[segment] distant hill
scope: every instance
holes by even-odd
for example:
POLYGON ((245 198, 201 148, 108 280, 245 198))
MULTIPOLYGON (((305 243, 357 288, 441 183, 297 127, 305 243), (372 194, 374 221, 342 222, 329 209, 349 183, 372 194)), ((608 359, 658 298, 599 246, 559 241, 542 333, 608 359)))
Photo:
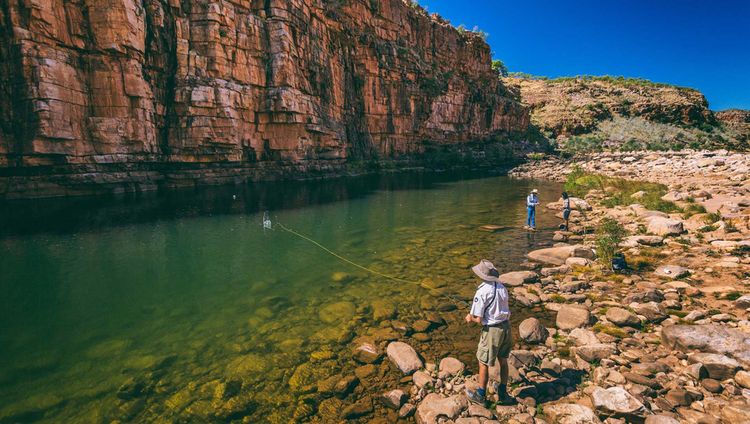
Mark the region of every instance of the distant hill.
POLYGON ((506 85, 517 91, 523 104, 530 109, 532 123, 547 137, 556 140, 560 149, 572 152, 606 150, 679 150, 687 148, 726 148, 738 150, 748 150, 748 137, 750 124, 746 122, 748 111, 727 111, 716 114, 708 108, 708 103, 702 93, 694 89, 653 82, 643 79, 603 76, 582 76, 551 79, 524 75, 512 75, 503 79, 506 85))

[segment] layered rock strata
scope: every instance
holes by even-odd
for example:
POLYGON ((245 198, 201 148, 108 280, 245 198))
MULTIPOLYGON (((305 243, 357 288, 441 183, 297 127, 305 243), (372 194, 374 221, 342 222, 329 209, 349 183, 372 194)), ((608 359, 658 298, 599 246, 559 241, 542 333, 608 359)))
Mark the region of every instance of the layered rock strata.
POLYGON ((478 34, 458 31, 438 17, 401 0, 231 0, 174 0, 40 1, 0 3, 0 172, 0 194, 70 194, 81 188, 60 189, 59 185, 83 174, 100 182, 137 181, 138 187, 149 187, 143 180, 158 184, 165 172, 200 166, 170 167, 163 164, 226 164, 213 172, 233 178, 255 173, 256 164, 283 164, 298 173, 309 165, 318 170, 350 159, 395 158, 424 153, 432 146, 484 140, 509 132, 526 130, 529 115, 491 70, 490 49, 478 34), (54 178, 41 178, 30 188, 27 177, 20 188, 17 176, 58 175, 54 178))

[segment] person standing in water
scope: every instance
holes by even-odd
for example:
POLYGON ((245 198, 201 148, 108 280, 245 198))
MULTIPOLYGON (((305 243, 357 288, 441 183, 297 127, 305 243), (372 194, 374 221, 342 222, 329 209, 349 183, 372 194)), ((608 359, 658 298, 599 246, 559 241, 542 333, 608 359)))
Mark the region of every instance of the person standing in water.
POLYGON ((569 231, 569 219, 571 211, 570 203, 570 199, 567 192, 562 192, 563 206, 563 221, 564 219, 563 230, 565 231, 569 231))
POLYGON ((539 203, 538 194, 538 190, 534 188, 527 197, 527 219, 525 228, 533 230, 537 229, 536 228, 535 221, 535 217, 536 207, 539 203))
POLYGON ((499 273, 493 264, 487 260, 483 260, 471 269, 482 281, 477 290, 470 311, 465 317, 465 321, 470 324, 474 323, 482 325, 481 335, 476 355, 479 363, 479 373, 478 382, 480 386, 477 390, 466 389, 466 394, 470 401, 479 404, 484 405, 486 398, 486 391, 489 378, 489 369, 498 359, 500 367, 500 382, 494 386, 499 398, 499 402, 503 404, 512 404, 516 401, 507 394, 508 370, 508 359, 512 346, 512 339, 510 323, 509 296, 507 289, 499 279, 499 273))

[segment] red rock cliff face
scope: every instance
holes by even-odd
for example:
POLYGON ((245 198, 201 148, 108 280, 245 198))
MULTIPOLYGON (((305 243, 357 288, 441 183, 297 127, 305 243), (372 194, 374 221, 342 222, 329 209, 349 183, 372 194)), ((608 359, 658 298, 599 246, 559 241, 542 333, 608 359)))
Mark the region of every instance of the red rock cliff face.
POLYGON ((7 169, 51 164, 229 162, 246 163, 275 161, 340 160, 351 158, 385 158, 423 151, 425 143, 458 143, 527 128, 529 116, 491 71, 489 46, 476 35, 462 33, 400 0, 8 0, 0 0, 0 129, 0 165, 7 169))

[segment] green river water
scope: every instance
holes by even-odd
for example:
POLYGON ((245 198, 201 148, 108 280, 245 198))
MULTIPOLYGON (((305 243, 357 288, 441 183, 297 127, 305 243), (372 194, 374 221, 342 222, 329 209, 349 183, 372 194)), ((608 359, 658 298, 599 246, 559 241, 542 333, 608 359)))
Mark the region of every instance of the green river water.
MULTIPOLYGON (((221 188, 119 199, 82 199, 16 202, 0 206, 0 422, 91 423, 130 422, 336 422, 343 407, 388 389, 407 387, 386 360, 374 366, 346 398, 330 397, 319 384, 331 377, 352 375, 358 366, 350 352, 361 341, 385 342, 397 338, 409 343, 428 360, 435 361, 449 354, 464 360, 472 371, 478 328, 469 328, 461 321, 467 309, 445 295, 470 301, 477 283, 468 267, 485 257, 505 271, 515 270, 527 251, 550 244, 552 230, 560 221, 541 207, 537 233, 524 232, 525 197, 532 186, 540 188, 542 202, 556 200, 560 185, 499 177, 473 178, 430 174, 363 177, 321 182, 265 184, 240 188, 221 188), (269 210, 273 223, 281 222, 362 265, 409 280, 421 281, 420 285, 388 280, 361 270, 332 257, 306 241, 278 229, 265 231, 261 225, 263 210, 269 210), (393 328, 427 318, 442 317, 448 324, 427 333, 406 336, 393 328), (477 230, 486 223, 506 227, 494 234, 477 230)), ((514 323, 531 314, 543 313, 513 305, 514 323)), ((372 416, 391 417, 377 401, 372 416)))

